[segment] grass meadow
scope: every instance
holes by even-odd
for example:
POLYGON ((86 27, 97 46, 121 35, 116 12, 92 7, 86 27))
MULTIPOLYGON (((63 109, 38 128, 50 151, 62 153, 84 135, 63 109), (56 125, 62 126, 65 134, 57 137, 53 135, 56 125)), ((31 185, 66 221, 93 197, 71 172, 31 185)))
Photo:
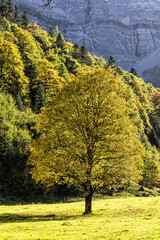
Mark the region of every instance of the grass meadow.
POLYGON ((13 206, 0 206, 0 240, 77 240, 95 240, 99 239, 116 240, 124 240, 131 239, 129 240, 156 239, 160 239, 160 197, 130 197, 126 198, 100 199, 93 200, 93 214, 88 216, 83 215, 84 207, 84 201, 69 203, 47 204, 17 205, 13 206))

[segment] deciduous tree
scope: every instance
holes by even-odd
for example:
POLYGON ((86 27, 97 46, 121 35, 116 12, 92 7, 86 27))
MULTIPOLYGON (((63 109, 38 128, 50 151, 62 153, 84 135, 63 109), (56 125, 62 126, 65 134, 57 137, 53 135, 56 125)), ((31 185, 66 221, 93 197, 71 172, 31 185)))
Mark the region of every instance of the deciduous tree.
POLYGON ((125 100, 119 95, 120 87, 117 79, 111 74, 106 74, 106 71, 102 69, 92 69, 79 73, 78 78, 64 86, 54 98, 50 104, 39 116, 39 121, 36 128, 41 134, 40 138, 34 141, 32 152, 29 162, 33 167, 32 171, 32 175, 35 180, 42 183, 47 187, 51 186, 55 183, 64 183, 73 184, 81 188, 85 195, 85 214, 92 212, 92 198, 94 193, 98 187, 103 185, 112 186, 115 184, 124 184, 129 181, 137 181, 141 178, 142 152, 142 146, 137 136, 137 131, 129 119, 128 112, 125 100))
POLYGON ((25 76, 24 71, 24 66, 17 46, 14 44, 5 40, 4 39, 4 35, 0 33, 0 83, 1 87, 3 84, 4 89, 11 93, 16 97, 18 93, 23 97, 27 97, 28 96, 29 86, 29 81, 27 77, 25 76))
POLYGON ((46 95, 46 97, 50 98, 53 94, 54 96, 56 92, 57 92, 59 87, 61 86, 62 82, 61 83, 62 78, 59 77, 58 72, 54 69, 54 65, 48 61, 48 60, 44 58, 38 62, 37 67, 35 72, 36 76, 34 80, 33 78, 32 84, 32 88, 35 89, 40 85, 42 85, 45 91, 46 95))

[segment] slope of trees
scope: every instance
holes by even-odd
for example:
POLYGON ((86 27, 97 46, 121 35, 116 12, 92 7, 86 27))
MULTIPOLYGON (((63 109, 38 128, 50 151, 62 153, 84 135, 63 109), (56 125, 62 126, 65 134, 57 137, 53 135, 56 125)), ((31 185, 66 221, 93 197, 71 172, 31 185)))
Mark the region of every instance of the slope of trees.
MULTIPOLYGON (((1 16, 0 21, 0 107, 0 134, 2 140, 0 144, 0 168, 1 174, 0 193, 7 195, 17 194, 24 199, 29 195, 26 189, 35 189, 35 183, 31 178, 29 170, 32 166, 25 165, 31 153, 30 161, 33 165, 32 175, 38 181, 49 187, 60 183, 72 185, 73 182, 84 190, 87 200, 87 189, 92 189, 90 196, 92 197, 94 191, 103 185, 108 186, 118 186, 117 182, 125 184, 136 180, 141 184, 147 187, 154 187, 160 179, 159 177, 160 119, 159 111, 160 105, 160 96, 159 89, 154 88, 151 84, 147 84, 133 73, 125 72, 117 65, 112 55, 107 63, 102 57, 91 56, 85 47, 72 44, 66 41, 57 29, 49 29, 49 33, 43 30, 35 23, 29 23, 27 11, 21 16, 17 7, 10 1, 0 1, 1 16), (45 163, 40 175, 36 174, 36 169, 41 162, 45 163), (103 102, 103 109, 99 109, 98 101, 103 102), (89 154, 92 158, 93 166, 89 165, 89 154), (49 170, 52 165, 55 175, 49 170), (75 166, 78 170, 75 180, 75 166), (41 152, 36 145, 41 144, 41 152), (137 155, 136 162, 133 152, 137 155), (44 171, 48 172, 44 178, 44 171), (47 149, 47 157, 44 156, 47 149), (57 163, 55 168, 55 160, 57 163), (11 186, 12 181, 14 186, 11 186)), ((91 211, 91 206, 86 201, 86 212, 91 211)), ((41 188, 38 184, 37 190, 41 188)))
POLYGON ((10 94, 4 93, 2 90, 0 93, 0 187, 1 193, 5 196, 9 196, 7 195, 14 194, 23 197, 27 196, 27 184, 26 182, 27 178, 30 178, 28 182, 31 182, 31 177, 27 176, 26 161, 30 154, 31 136, 31 130, 30 132, 31 127, 35 125, 35 117, 30 109, 26 109, 25 112, 18 110, 16 106, 16 102, 10 94))

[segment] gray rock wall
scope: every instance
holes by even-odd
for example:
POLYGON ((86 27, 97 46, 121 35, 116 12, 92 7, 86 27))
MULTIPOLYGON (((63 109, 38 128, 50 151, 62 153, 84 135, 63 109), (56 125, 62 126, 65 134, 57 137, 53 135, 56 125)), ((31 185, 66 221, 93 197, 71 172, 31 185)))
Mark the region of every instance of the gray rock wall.
POLYGON ((59 26, 59 30, 63 33, 65 39, 74 43, 78 43, 80 46, 84 44, 91 53, 98 56, 102 56, 107 60, 111 54, 113 55, 119 65, 128 71, 135 63, 156 50, 160 47, 160 0, 133 0, 135 1, 127 0, 53 0, 53 8, 45 10, 41 16, 34 16, 38 10, 37 6, 42 4, 42 0, 13 0, 20 8, 22 10, 26 9, 30 12, 32 20, 36 21, 41 26, 47 30, 51 26, 55 27, 57 25, 59 26))

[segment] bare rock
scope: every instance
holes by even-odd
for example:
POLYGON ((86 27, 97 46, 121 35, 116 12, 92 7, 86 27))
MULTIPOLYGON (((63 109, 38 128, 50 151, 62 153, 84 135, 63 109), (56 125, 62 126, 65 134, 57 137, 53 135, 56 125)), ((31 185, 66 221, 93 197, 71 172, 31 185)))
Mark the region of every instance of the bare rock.
MULTIPOLYGON (((66 40, 86 46, 91 53, 103 57, 107 60, 111 54, 116 59, 116 63, 126 70, 130 70, 136 62, 141 60, 158 49, 160 49, 160 22, 159 18, 160 14, 160 0, 156 0, 152 1, 148 0, 137 0, 133 1, 127 0, 62 0, 53 0, 53 8, 47 9, 40 15, 35 15, 39 11, 38 6, 42 5, 42 0, 14 0, 14 3, 17 4, 22 11, 26 9, 29 11, 32 21, 35 21, 46 30, 51 26, 54 27, 58 25, 59 29, 63 34, 66 40)), ((156 75, 158 70, 152 68, 152 73, 156 75)), ((142 75, 148 79, 148 71, 143 74, 142 75)), ((138 69, 138 75, 141 70, 142 69, 138 69)), ((146 70, 144 67, 143 72, 146 70)))

